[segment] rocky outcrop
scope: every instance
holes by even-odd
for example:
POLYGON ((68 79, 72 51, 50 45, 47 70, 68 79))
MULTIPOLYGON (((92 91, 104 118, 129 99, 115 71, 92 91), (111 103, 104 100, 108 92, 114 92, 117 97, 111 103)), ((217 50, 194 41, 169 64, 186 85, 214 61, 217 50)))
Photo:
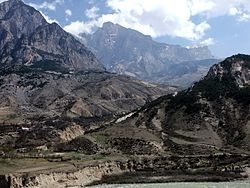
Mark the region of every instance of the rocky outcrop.
POLYGON ((76 124, 72 124, 74 125, 64 128, 66 129, 58 132, 60 133, 58 133, 60 138, 63 142, 67 142, 72 140, 80 136, 84 135, 85 132, 81 126, 76 124))
POLYGON ((105 175, 120 174, 126 172, 130 172, 132 169, 127 166, 128 164, 121 162, 105 162, 99 164, 82 167, 77 168, 72 166, 66 171, 57 171, 57 170, 49 172, 43 173, 36 172, 30 173, 19 173, 2 176, 0 178, 0 183, 1 188, 21 188, 25 187, 34 188, 51 188, 58 187, 56 188, 71 187, 78 187, 87 185, 95 181, 99 181, 105 175))
POLYGON ((234 78, 237 85, 242 88, 245 86, 249 86, 250 84, 250 78, 249 63, 245 63, 249 61, 250 61, 249 56, 240 54, 239 55, 233 56, 229 58, 227 58, 224 62, 217 64, 212 67, 208 73, 208 74, 205 79, 216 78, 222 79, 224 77, 222 76, 228 75, 233 77, 234 78))

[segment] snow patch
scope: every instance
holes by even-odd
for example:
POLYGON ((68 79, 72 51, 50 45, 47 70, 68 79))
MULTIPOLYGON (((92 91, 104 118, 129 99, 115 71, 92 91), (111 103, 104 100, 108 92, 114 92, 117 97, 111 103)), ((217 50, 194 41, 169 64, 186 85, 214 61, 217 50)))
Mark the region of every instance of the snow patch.
POLYGON ((115 123, 119 123, 124 121, 129 118, 135 113, 133 112, 129 114, 118 119, 117 119, 115 123))

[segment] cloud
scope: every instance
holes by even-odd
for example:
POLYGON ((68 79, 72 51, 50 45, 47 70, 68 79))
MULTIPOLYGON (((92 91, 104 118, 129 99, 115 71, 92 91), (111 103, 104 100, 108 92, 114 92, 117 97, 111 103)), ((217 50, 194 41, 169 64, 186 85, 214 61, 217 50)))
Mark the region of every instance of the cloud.
POLYGON ((95 12, 100 11, 94 7, 85 11, 86 16, 91 20, 87 22, 76 21, 65 27, 69 31, 74 31, 74 34, 78 34, 84 32, 92 32, 96 26, 100 27, 105 22, 111 21, 111 22, 120 24, 125 27, 137 30, 147 35, 154 37, 168 36, 184 38, 193 41, 211 42, 212 40, 205 39, 207 31, 211 28, 208 20, 214 17, 225 16, 232 16, 236 17, 238 21, 250 21, 250 0, 173 0, 143 0, 145 1, 137 0, 106 0, 106 6, 109 8, 111 13, 99 15, 95 12), (200 18, 198 23, 193 20, 194 16, 200 18))
POLYGON ((72 34, 77 36, 81 33, 89 33, 93 30, 91 29, 97 24, 94 22, 84 22, 76 21, 64 27, 64 31, 65 30, 70 33, 72 33, 72 34))
POLYGON ((98 12, 100 9, 94 6, 95 7, 90 8, 92 9, 87 9, 85 12, 85 14, 88 18, 93 19, 97 18, 99 16, 98 13, 98 12))
POLYGON ((191 13, 193 15, 195 15, 199 14, 210 11, 216 6, 215 2, 207 0, 191 0, 190 2, 189 0, 191 13))
POLYGON ((235 7, 231 7, 228 12, 230 14, 228 15, 234 16, 238 14, 239 14, 239 10, 235 7))
POLYGON ((245 11, 241 9, 234 7, 233 7, 229 9, 229 15, 233 16, 237 16, 238 17, 238 21, 242 22, 249 21, 250 19, 250 11, 245 11))
POLYGON ((69 9, 68 8, 65 12, 66 16, 68 17, 72 16, 72 11, 69 9))
POLYGON ((242 22, 249 21, 250 19, 250 9, 249 11, 247 10, 242 9, 242 7, 237 7, 239 8, 233 7, 232 6, 229 10, 228 14, 232 16, 236 16, 238 17, 238 21, 242 22))
POLYGON ((48 23, 54 23, 54 22, 58 24, 60 23, 56 20, 51 18, 47 15, 41 11, 39 11, 46 20, 48 23))
POLYGON ((246 22, 250 20, 250 14, 248 13, 242 13, 239 18, 238 20, 241 22, 246 22))
POLYGON ((215 42, 213 38, 209 38, 207 39, 206 39, 200 42, 200 45, 203 46, 209 46, 215 44, 215 42))
POLYGON ((39 10, 43 9, 47 9, 53 11, 55 11, 57 6, 57 5, 65 3, 64 2, 64 0, 55 0, 51 2, 48 2, 46 1, 40 4, 33 3, 29 3, 29 5, 39 10))

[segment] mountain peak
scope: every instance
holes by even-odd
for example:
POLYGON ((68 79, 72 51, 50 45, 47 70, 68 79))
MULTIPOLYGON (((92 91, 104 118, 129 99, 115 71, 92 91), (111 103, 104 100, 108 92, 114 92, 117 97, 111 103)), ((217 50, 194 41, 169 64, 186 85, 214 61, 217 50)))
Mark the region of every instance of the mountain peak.
POLYGON ((65 31, 56 23, 50 24, 44 18, 41 13, 32 7, 24 3, 20 0, 10 0, 0 4, 0 19, 4 21, 0 23, 0 33, 2 34, 0 38, 0 62, 7 67, 13 64, 32 65, 38 62, 48 62, 56 64, 59 62, 60 66, 67 69, 86 70, 104 70, 103 66, 96 58, 93 53, 88 50, 85 46, 78 41, 71 35, 65 31))
POLYGON ((5 1, 1 3, 0 4, 0 19, 2 19, 5 15, 11 8, 12 7, 16 5, 23 4, 24 4, 23 1, 19 0, 8 0, 10 1, 5 1))
POLYGON ((103 27, 102 25, 103 28, 108 27, 113 27, 115 24, 111 22, 107 22, 103 23, 103 27))
POLYGON ((225 59, 225 60, 220 63, 213 66, 208 73, 208 74, 205 79, 216 78, 223 79, 221 78, 229 77, 234 79, 239 87, 243 87, 247 85, 249 86, 250 84, 250 55, 238 54, 225 59))
POLYGON ((20 3, 23 3, 23 1, 21 0, 10 0, 8 1, 12 4, 20 3))
POLYGON ((234 55, 230 57, 226 58, 226 61, 233 62, 242 61, 246 61, 244 62, 249 63, 250 61, 250 55, 242 54, 236 54, 238 55, 234 55))
POLYGON ((8 4, 9 7, 11 7, 18 4, 24 4, 22 0, 9 0, 7 1, 3 1, 5 2, 1 3, 1 5, 4 4, 2 5, 6 4, 4 5, 8 4))
POLYGON ((124 27, 118 24, 115 24, 111 22, 107 22, 103 23, 103 24, 101 29, 105 31, 117 31, 123 28, 126 29, 124 27))
POLYGON ((192 48, 188 49, 179 45, 174 45, 156 42, 149 36, 132 29, 121 26, 121 25, 110 22, 103 23, 102 28, 98 28, 97 31, 90 35, 83 34, 84 42, 87 46, 93 50, 97 56, 103 63, 109 71, 132 76, 148 81, 167 83, 174 85, 188 86, 199 79, 206 74, 210 66, 218 62, 211 53, 208 47, 192 48), (187 73, 192 74, 189 81, 185 77, 187 73), (200 64, 204 67, 201 72, 200 64), (195 76, 195 72, 201 76, 195 76), (184 78, 179 78, 181 74, 184 78), (202 62, 198 61, 206 60, 202 62))

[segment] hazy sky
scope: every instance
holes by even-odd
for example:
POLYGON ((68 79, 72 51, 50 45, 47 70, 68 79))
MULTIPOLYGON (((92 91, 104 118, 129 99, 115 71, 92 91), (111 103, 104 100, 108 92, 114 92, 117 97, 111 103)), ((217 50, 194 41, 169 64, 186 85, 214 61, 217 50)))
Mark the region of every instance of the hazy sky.
POLYGON ((102 26, 104 22, 110 21, 129 28, 135 29, 145 34, 150 35, 157 41, 174 44, 179 44, 185 46, 204 45, 208 45, 215 56, 223 57, 238 53, 246 53, 250 54, 250 0, 45 0, 23 0, 28 4, 32 5, 43 13, 48 21, 56 21, 69 32, 76 35, 83 32, 91 32, 95 31, 96 27, 102 26))

